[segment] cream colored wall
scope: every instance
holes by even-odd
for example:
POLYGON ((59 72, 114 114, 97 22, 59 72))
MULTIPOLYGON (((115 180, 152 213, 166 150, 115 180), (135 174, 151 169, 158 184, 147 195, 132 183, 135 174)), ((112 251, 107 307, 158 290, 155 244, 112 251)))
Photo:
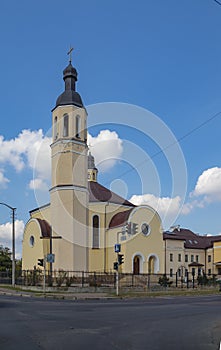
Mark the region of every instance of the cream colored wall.
POLYGON ((30 214, 31 218, 38 218, 44 220, 45 220, 50 224, 51 219, 50 216, 50 205, 46 205, 48 206, 44 206, 37 209, 30 214))
POLYGON ((193 254, 193 260, 195 263, 197 259, 196 256, 198 256, 198 262, 203 265, 202 269, 207 273, 208 273, 208 268, 212 267, 212 263, 208 264, 206 260, 206 255, 205 250, 201 249, 185 249, 184 246, 184 240, 177 240, 167 239, 165 243, 166 245, 166 273, 170 275, 170 269, 172 269, 173 273, 174 274, 182 267, 186 269, 190 272, 192 271, 192 268, 188 266, 191 262, 191 257, 193 254), (173 260, 171 263, 170 258, 170 254, 173 254, 173 260), (189 256, 188 257, 188 261, 186 263, 185 259, 185 255, 189 256), (178 255, 181 254, 181 261, 178 260, 178 255))
POLYGON ((213 246, 214 256, 214 272, 212 273, 218 274, 220 270, 221 268, 221 263, 220 265, 221 259, 221 241, 217 242, 214 242, 213 246), (218 270, 219 267, 219 271, 218 270), (217 264, 218 263, 220 264, 217 264))
POLYGON ((86 271, 88 268, 88 187, 87 178, 87 163, 88 161, 86 140, 87 114, 85 109, 70 105, 57 107, 53 112, 52 118, 54 122, 56 116, 58 121, 57 126, 58 134, 56 138, 53 124, 53 142, 51 146, 52 170, 52 188, 50 192, 51 196, 51 222, 53 235, 57 235, 63 237, 59 240, 53 239, 53 250, 55 257, 54 269, 60 269, 74 271, 86 271), (67 136, 63 137, 63 117, 66 113, 69 117, 69 131, 67 136), (81 119, 81 123, 80 137, 76 137, 76 118, 77 114, 81 119))
POLYGON ((121 252, 124 256, 124 264, 121 265, 121 271, 127 273, 133 273, 133 259, 137 254, 140 258, 140 273, 148 273, 149 269, 149 261, 152 256, 155 260, 155 269, 150 273, 163 273, 164 261, 164 248, 161 221, 157 213, 152 208, 146 206, 138 207, 133 210, 128 221, 138 224, 138 232, 134 235, 122 235, 117 233, 121 232, 122 228, 108 230, 108 270, 113 270, 113 263, 116 259, 117 255, 114 251, 114 246, 117 241, 117 236, 120 236, 118 241, 121 245, 121 252), (141 232, 141 227, 144 222, 151 226, 151 232, 146 236, 141 232), (122 236, 126 238, 126 240, 121 240, 122 236))
POLYGON ((35 265, 37 269, 38 267, 38 259, 43 259, 45 255, 49 253, 49 240, 44 240, 40 238, 41 236, 41 230, 38 222, 36 219, 32 218, 27 223, 24 231, 23 242, 22 266, 23 271, 24 270, 32 270, 35 265), (34 244, 32 247, 30 244, 30 237, 33 236, 34 238, 34 244))
POLYGON ((89 235, 88 239, 89 253, 89 263, 88 267, 89 271, 109 271, 113 269, 109 267, 108 261, 108 250, 107 246, 108 236, 108 230, 105 229, 105 227, 109 227, 109 222, 110 224, 111 219, 116 213, 128 210, 132 207, 123 206, 110 203, 89 203, 89 224, 88 231, 89 235), (92 249, 92 240, 93 230, 92 219, 94 215, 98 215, 100 222, 100 249, 92 249))
POLYGON ((53 141, 55 141, 59 138, 63 138, 63 116, 68 113, 69 119, 69 133, 74 136, 76 135, 76 124, 75 119, 77 115, 79 115, 81 120, 80 125, 80 139, 84 140, 88 136, 86 135, 87 125, 87 114, 85 109, 83 108, 79 108, 75 106, 71 105, 68 105, 64 106, 59 106, 54 110, 52 114, 53 136, 53 141), (57 117, 57 135, 55 135, 54 125, 55 117, 57 117))
POLYGON ((213 246, 214 248, 214 263, 219 262, 221 262, 221 241, 217 242, 214 242, 213 246))

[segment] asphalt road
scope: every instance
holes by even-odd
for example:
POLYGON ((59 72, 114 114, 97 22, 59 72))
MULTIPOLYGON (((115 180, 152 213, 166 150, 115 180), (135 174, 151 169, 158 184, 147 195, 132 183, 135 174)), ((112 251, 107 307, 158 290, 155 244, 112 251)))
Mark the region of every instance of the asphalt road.
POLYGON ((115 349, 135 350, 144 349, 153 350, 158 349, 183 350, 218 350, 221 338, 221 296, 150 298, 146 299, 88 300, 81 301, 53 300, 34 298, 0 296, 0 350, 23 349, 33 350, 37 349, 58 350, 70 349, 79 350, 90 349, 95 350, 100 349, 104 350, 115 349))

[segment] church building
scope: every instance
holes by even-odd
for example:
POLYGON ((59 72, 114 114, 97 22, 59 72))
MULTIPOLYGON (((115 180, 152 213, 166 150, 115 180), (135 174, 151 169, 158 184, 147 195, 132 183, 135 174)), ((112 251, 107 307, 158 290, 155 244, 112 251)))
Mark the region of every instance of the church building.
POLYGON ((57 99, 56 104, 52 111, 52 125, 53 131, 51 149, 51 176, 50 203, 30 211, 30 218, 25 227, 23 241, 22 268, 28 270, 38 267, 38 259, 51 258, 53 253, 54 258, 46 263, 46 268, 51 270, 113 272, 113 265, 117 258, 117 250, 122 254, 123 263, 120 267, 120 271, 128 273, 164 273, 164 244, 161 220, 157 212, 148 205, 136 206, 98 183, 98 174, 93 155, 88 151, 87 140, 87 112, 84 106, 80 94, 76 91, 77 73, 70 60, 68 66, 64 69, 63 76, 65 87, 64 91, 57 99))

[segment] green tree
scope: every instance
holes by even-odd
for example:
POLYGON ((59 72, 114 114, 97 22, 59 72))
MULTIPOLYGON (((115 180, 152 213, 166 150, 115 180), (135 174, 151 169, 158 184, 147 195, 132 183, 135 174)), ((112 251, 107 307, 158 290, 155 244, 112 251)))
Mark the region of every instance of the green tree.
POLYGON ((1 244, 0 246, 0 271, 6 271, 7 269, 11 269, 12 267, 11 254, 12 254, 9 248, 7 247, 3 247, 1 244))

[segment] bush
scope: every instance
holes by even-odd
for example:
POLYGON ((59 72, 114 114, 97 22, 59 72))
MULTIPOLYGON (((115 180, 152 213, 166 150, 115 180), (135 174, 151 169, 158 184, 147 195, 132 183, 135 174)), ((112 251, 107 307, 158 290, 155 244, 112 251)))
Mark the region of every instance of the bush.
POLYGON ((169 279, 166 275, 162 275, 164 276, 160 277, 158 282, 161 286, 165 287, 169 286, 169 287, 171 286, 173 282, 169 280, 169 279))

